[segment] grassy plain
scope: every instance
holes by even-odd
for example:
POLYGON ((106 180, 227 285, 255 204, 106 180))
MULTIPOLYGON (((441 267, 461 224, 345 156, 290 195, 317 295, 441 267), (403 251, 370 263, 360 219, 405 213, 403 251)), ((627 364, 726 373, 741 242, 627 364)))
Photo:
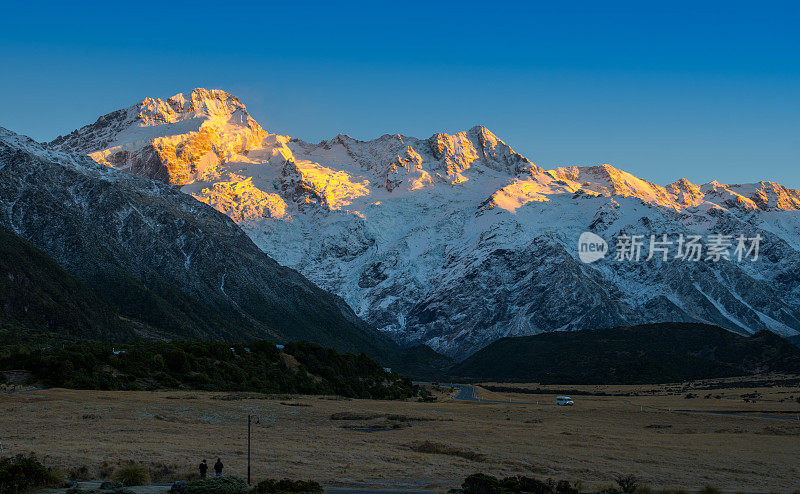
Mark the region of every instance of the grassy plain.
POLYGON ((788 492, 800 490, 800 420, 767 418, 756 415, 793 417, 800 413, 800 379, 783 377, 776 381, 747 382, 724 380, 667 386, 550 386, 492 383, 486 385, 519 388, 537 393, 499 392, 478 388, 478 398, 518 402, 513 404, 454 401, 445 390, 434 403, 334 399, 329 397, 186 392, 112 392, 54 389, 0 394, 0 441, 6 454, 35 451, 53 466, 91 478, 107 477, 120 464, 131 460, 148 464, 157 482, 193 476, 199 460, 222 458, 228 474, 246 476, 246 416, 251 413, 261 419, 252 428, 253 478, 278 477, 314 479, 328 486, 342 486, 445 489, 458 486, 465 476, 478 471, 503 476, 516 474, 581 482, 584 490, 613 484, 614 473, 635 474, 653 489, 672 488, 698 489, 708 484, 727 491, 788 492), (555 394, 574 390, 575 407, 553 407, 555 394), (712 412, 739 410, 748 414, 690 413, 674 411, 684 409, 712 412))

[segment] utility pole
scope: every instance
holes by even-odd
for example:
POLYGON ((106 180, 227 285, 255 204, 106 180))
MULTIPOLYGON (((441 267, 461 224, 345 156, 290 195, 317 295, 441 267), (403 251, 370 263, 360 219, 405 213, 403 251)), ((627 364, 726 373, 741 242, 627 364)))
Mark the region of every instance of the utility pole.
POLYGON ((247 461, 247 479, 248 485, 251 485, 251 416, 252 415, 248 414, 248 438, 247 461))
POLYGON ((247 481, 248 485, 251 485, 251 423, 259 424, 260 420, 258 416, 255 416, 248 414, 247 421, 247 444, 248 442, 247 451, 247 481))

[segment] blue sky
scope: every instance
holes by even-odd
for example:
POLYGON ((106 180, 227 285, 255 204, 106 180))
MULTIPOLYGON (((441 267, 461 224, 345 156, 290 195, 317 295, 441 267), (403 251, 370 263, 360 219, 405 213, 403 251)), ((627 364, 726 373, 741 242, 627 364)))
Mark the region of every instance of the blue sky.
POLYGON ((364 140, 392 132, 425 138, 437 131, 456 132, 481 123, 542 167, 609 163, 662 185, 682 177, 701 183, 713 179, 733 183, 767 179, 800 188, 800 10, 787 2, 550 2, 525 5, 496 2, 400 2, 247 4, 199 1, 174 3, 162 2, 88 3, 4 2, 0 19, 0 91, 3 96, 0 126, 46 141, 147 96, 164 97, 196 87, 221 88, 238 95, 265 129, 317 142, 342 132, 364 140))

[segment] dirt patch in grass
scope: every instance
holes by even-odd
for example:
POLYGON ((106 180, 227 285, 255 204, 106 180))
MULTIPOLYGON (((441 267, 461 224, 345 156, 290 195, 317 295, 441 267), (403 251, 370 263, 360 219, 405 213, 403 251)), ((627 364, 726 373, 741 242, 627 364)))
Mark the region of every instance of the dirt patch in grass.
POLYGON ((410 444, 411 450, 420 453, 454 456, 477 462, 482 462, 486 461, 486 456, 480 453, 468 450, 462 450, 450 445, 428 441, 424 441, 410 444))
POLYGON ((390 421, 399 422, 413 422, 436 421, 452 421, 452 418, 427 417, 417 416, 413 416, 398 414, 386 414, 364 413, 358 412, 346 411, 334 413, 330 417, 331 420, 364 421, 374 420, 383 418, 390 421))
POLYGON ((378 432, 398 430, 410 427, 410 424, 404 422, 400 422, 381 420, 383 421, 372 422, 364 424, 348 424, 339 426, 343 429, 359 432, 378 432))
POLYGON ((759 431, 754 432, 757 434, 765 435, 782 436, 796 436, 800 435, 800 429, 795 428, 791 429, 780 428, 768 426, 759 431))
POLYGON ((386 416, 383 414, 374 414, 347 411, 334 413, 330 416, 331 420, 362 421, 375 419, 386 416))

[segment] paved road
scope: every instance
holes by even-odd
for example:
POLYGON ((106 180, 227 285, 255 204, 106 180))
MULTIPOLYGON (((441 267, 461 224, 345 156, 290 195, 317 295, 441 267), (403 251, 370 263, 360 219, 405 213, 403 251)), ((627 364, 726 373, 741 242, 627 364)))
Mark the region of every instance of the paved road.
MULTIPOLYGON (((476 387, 468 384, 444 383, 438 383, 438 386, 443 387, 448 387, 456 389, 457 393, 453 397, 454 399, 464 401, 503 404, 521 404, 528 405, 551 406, 555 406, 555 404, 551 403, 528 402, 514 401, 490 400, 482 399, 478 397, 476 387)), ((434 385, 430 382, 414 382, 414 384, 421 385, 434 385)))
MULTIPOLYGON (((326 494, 433 494, 434 490, 426 490, 422 489, 416 490, 395 489, 343 488, 328 488, 324 490, 326 494)), ((170 491, 171 483, 154 483, 147 486, 138 486, 125 488, 136 494, 166 494, 170 491)), ((86 490, 95 490, 99 489, 102 483, 101 481, 88 481, 79 483, 80 488, 86 490)), ((37 494, 63 494, 68 490, 65 488, 50 488, 37 491, 37 494)))
MULTIPOLYGON (((760 413, 755 411, 751 413, 735 410, 705 410, 683 409, 661 409, 653 407, 646 407, 657 411, 713 415, 725 415, 754 418, 758 418, 778 420, 792 420, 796 421, 800 420, 800 414, 792 415, 776 415, 760 413)), ((455 388, 457 392, 452 398, 463 401, 508 404, 517 404, 547 406, 556 406, 552 403, 506 401, 486 400, 478 398, 476 386, 466 384, 444 383, 439 383, 438 386, 455 388)), ((433 383, 427 382, 416 382, 413 384, 424 385, 430 385, 433 383)), ((619 409, 612 407, 599 407, 604 408, 619 409)))
POLYGON ((391 490, 369 489, 328 488, 324 490, 326 494, 399 494, 432 494, 434 490, 391 490))
POLYGON ((439 385, 446 387, 452 387, 457 389, 457 394, 453 397, 458 400, 469 401, 480 401, 477 396, 477 391, 475 387, 470 385, 447 383, 442 383, 439 385))

